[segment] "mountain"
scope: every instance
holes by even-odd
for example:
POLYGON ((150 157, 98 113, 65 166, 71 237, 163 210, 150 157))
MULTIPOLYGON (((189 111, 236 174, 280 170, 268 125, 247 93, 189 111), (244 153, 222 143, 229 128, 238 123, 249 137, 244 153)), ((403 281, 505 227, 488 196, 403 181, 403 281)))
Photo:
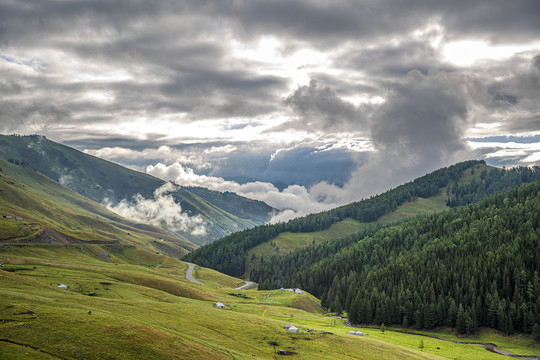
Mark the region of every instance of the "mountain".
MULTIPOLYGON (((435 331, 423 331, 401 328, 355 327, 366 336, 350 335, 351 328, 344 319, 326 315, 319 300, 306 290, 311 280, 305 274, 324 275, 326 270, 343 274, 343 283, 353 280, 354 269, 347 269, 360 257, 349 258, 350 247, 327 257, 323 270, 317 272, 319 261, 295 265, 299 274, 295 276, 287 256, 283 256, 283 283, 301 282, 305 278, 309 283, 299 293, 285 290, 237 290, 245 281, 196 265, 191 275, 203 285, 188 280, 189 265, 177 258, 197 246, 152 226, 134 223, 111 212, 104 206, 80 195, 19 161, 19 165, 0 159, 0 325, 0 359, 230 359, 270 359, 285 355, 300 359, 387 359, 490 359, 497 355, 490 351, 503 351, 530 358, 540 355, 537 345, 528 333, 510 337, 482 327, 473 337, 457 337, 451 328, 439 328, 435 331), (297 326, 298 333, 288 331, 287 324, 297 326), (458 342, 480 342, 488 345, 467 345, 458 342), (223 310, 215 307, 216 301, 225 304, 223 310)), ((460 219, 447 219, 448 231, 465 231, 475 224, 484 232, 509 236, 503 225, 513 222, 519 237, 537 249, 538 241, 526 236, 532 227, 538 229, 538 215, 531 188, 521 188, 497 201, 458 215, 460 219), (491 223, 476 223, 475 215, 488 210, 491 223), (510 216, 504 217, 495 211, 501 206, 510 216)), ((510 299, 527 299, 518 308, 533 311, 527 319, 534 318, 532 295, 537 295, 536 279, 529 280, 529 265, 536 253, 530 253, 517 246, 510 246, 491 255, 502 276, 502 283, 506 284, 505 270, 515 261, 524 263, 517 271, 519 281, 510 299)), ((516 304, 507 302, 505 297, 512 284, 501 288, 499 302, 492 296, 488 314, 497 306, 497 316, 502 313, 502 324, 513 324, 516 304), (513 320, 504 316, 506 305, 513 320)), ((389 287, 394 286, 393 277, 384 278, 386 264, 381 261, 380 268, 373 266, 378 281, 389 287)), ((369 298, 386 304, 385 291, 376 290, 370 283, 369 298)), ((464 304, 463 311, 458 305, 456 317, 468 323, 472 313, 464 304)), ((329 301, 325 281, 317 279, 320 285, 314 292, 321 291, 324 305, 329 301)), ((380 302, 375 303, 374 315, 391 314, 380 302)), ((345 233, 350 219, 330 225, 345 233)), ((372 259, 379 261, 386 254, 366 238, 366 246, 372 246, 382 255, 372 259)), ((414 260, 404 248, 393 252, 403 254, 405 260, 414 260)), ((374 242, 386 241, 386 236, 374 234, 374 242)), ((317 246, 339 243, 339 241, 325 241, 317 246)), ((350 307, 350 316, 356 316, 355 307, 350 307)), ((433 240, 426 251, 439 244, 433 240)), ((471 262, 465 257, 457 266, 471 262)), ((393 232, 398 236, 401 229, 389 228, 393 232)), ((340 282, 335 291, 345 291, 340 282)), ((455 253, 449 253, 448 258, 458 259, 455 253)), ((227 202, 229 194, 223 194, 222 201, 227 202)), ((262 277, 265 266, 256 273, 262 277)), ((449 241, 441 235, 443 245, 449 241)), ((305 250, 319 248, 309 245, 305 250)), ((430 305, 424 305, 430 315, 430 305)))
POLYGON ((68 244, 81 246, 94 245, 104 247, 103 253, 108 253, 112 249, 137 246, 151 252, 159 252, 178 257, 199 247, 184 238, 174 236, 158 227, 136 223, 121 217, 110 211, 106 207, 80 195, 43 175, 28 166, 14 165, 0 158, 0 212, 3 220, 0 230, 0 244, 19 244, 53 246, 68 244))
POLYGON ((482 161, 467 161, 441 169, 377 196, 328 211, 292 220, 286 223, 262 226, 232 234, 211 244, 202 247, 186 256, 187 260, 231 275, 248 278, 253 270, 261 267, 264 262, 274 255, 283 256, 297 249, 316 245, 325 242, 329 242, 328 246, 334 253, 354 240, 350 237, 359 232, 368 233, 382 226, 422 214, 436 213, 476 201, 495 193, 540 179, 540 169, 523 167, 506 170, 489 167, 482 161))
MULTIPOLYGON (((23 164, 31 167, 50 178, 71 189, 99 203, 106 203, 116 208, 121 205, 127 214, 137 206, 136 196, 140 200, 157 201, 155 191, 167 183, 162 180, 81 152, 69 147, 56 143, 38 135, 26 136, 11 135, 11 136, 0 135, 0 157, 14 164, 23 164)), ((199 217, 204 221, 205 235, 192 231, 184 226, 173 229, 173 233, 198 244, 206 243, 236 231, 264 224, 270 219, 273 209, 262 202, 241 197, 231 193, 221 193, 201 188, 176 187, 176 190, 166 192, 180 205, 186 220, 199 217)))
POLYGON ((304 288, 321 298, 322 303, 333 311, 346 311, 353 323, 378 323, 412 325, 418 329, 430 329, 440 326, 454 326, 458 333, 476 333, 478 326, 488 326, 508 334, 531 331, 535 324, 540 322, 540 182, 537 181, 488 198, 477 203, 439 214, 426 215, 374 231, 353 235, 348 245, 330 254, 325 244, 281 257, 275 257, 253 274, 253 278, 261 282, 304 288))
POLYGON ((480 162, 465 162, 435 172, 373 198, 284 224, 268 225, 234 234, 188 254, 186 259, 231 273, 243 274, 251 261, 250 280, 258 282, 260 288, 301 287, 319 297, 323 306, 334 312, 345 312, 355 324, 392 324, 408 328, 427 329, 443 326, 455 327, 458 333, 477 333, 479 326, 488 326, 508 334, 531 331, 540 320, 540 168, 493 169, 480 162), (277 248, 296 240, 303 244, 284 252, 277 248), (273 251, 260 259, 255 251, 264 246, 273 251))

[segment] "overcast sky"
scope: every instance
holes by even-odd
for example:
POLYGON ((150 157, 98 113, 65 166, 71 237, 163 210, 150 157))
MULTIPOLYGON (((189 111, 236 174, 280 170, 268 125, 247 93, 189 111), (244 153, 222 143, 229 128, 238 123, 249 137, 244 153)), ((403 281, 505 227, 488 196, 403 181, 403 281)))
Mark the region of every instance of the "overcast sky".
POLYGON ((290 211, 281 216, 318 211, 375 194, 436 169, 464 159, 485 159, 489 165, 504 166, 540 164, 540 4, 539 0, 429 1, 410 0, 334 1, 253 0, 179 1, 36 1, 2 0, 0 4, 0 133, 37 133, 91 154, 185 185, 195 185, 235 192, 290 211))

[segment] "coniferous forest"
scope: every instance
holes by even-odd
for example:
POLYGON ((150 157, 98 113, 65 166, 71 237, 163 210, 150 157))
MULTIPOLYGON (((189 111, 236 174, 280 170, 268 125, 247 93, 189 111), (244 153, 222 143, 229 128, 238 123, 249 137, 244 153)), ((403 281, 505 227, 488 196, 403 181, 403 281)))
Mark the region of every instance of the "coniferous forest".
POLYGON ((390 227, 372 226, 354 235, 297 250, 283 256, 275 255, 266 259, 260 267, 251 272, 250 279, 259 283, 259 288, 298 287, 305 289, 320 298, 323 306, 334 312, 346 312, 353 323, 376 324, 385 323, 425 329, 443 325, 455 327, 459 333, 474 333, 479 326, 490 326, 506 333, 529 332, 540 320, 540 229, 540 183, 517 187, 540 179, 539 168, 485 169, 482 162, 470 161, 442 169, 380 195, 330 211, 275 225, 266 225, 234 234, 203 247, 188 255, 188 260, 237 276, 245 272, 245 259, 249 249, 286 231, 297 232, 319 231, 347 217, 367 222, 375 220, 407 201, 439 194, 446 187, 447 205, 454 210, 434 215, 417 217, 390 227), (479 173, 471 182, 458 182, 464 171, 471 168, 479 173))
POLYGON ((536 182, 447 213, 416 218, 391 227, 380 229, 372 234, 359 234, 348 242, 353 243, 333 255, 325 256, 328 244, 297 251, 291 255, 273 258, 259 271, 254 271, 253 278, 264 286, 280 285, 301 287, 320 297, 323 305, 336 312, 346 311, 352 322, 398 324, 424 329, 442 325, 454 326, 459 333, 474 333, 478 326, 489 326, 507 333, 518 331, 530 332, 535 323, 539 323, 540 296, 540 183, 536 182), (297 261, 300 259, 316 259, 316 261, 297 261))

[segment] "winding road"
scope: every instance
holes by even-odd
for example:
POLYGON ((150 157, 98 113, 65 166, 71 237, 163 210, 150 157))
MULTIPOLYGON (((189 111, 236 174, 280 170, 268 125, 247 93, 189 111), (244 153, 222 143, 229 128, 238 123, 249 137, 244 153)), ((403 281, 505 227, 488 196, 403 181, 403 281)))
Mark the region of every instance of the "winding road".
POLYGON ((192 263, 186 262, 189 266, 188 270, 186 274, 186 278, 192 282, 200 285, 204 285, 203 283, 199 282, 200 281, 194 279, 193 276, 192 276, 195 265, 192 263))
POLYGON ((246 284, 240 287, 236 288, 236 290, 246 290, 254 285, 255 283, 250 281, 246 281, 245 280, 246 284))

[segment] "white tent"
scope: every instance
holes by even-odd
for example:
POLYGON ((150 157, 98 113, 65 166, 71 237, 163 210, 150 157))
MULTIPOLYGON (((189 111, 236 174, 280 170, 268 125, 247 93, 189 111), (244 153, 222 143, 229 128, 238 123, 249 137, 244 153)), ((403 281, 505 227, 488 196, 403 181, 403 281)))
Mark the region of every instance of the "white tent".
POLYGON ((348 334, 355 335, 356 335, 356 332, 354 330, 350 330, 348 333, 348 334))
POLYGON ((67 286, 63 284, 60 284, 58 287, 58 288, 63 289, 67 289, 67 286))
POLYGON ((220 308, 225 308, 225 305, 223 303, 219 302, 218 301, 215 305, 215 307, 220 308))
POLYGON ((289 327, 288 331, 291 332, 297 332, 295 333, 299 332, 298 328, 294 327, 296 326, 293 326, 289 327))
POLYGON ((297 288, 294 290, 296 294, 302 294, 302 291, 299 289, 297 288))
POLYGON ((360 331, 358 331, 357 330, 356 335, 361 336, 365 335, 360 331))

